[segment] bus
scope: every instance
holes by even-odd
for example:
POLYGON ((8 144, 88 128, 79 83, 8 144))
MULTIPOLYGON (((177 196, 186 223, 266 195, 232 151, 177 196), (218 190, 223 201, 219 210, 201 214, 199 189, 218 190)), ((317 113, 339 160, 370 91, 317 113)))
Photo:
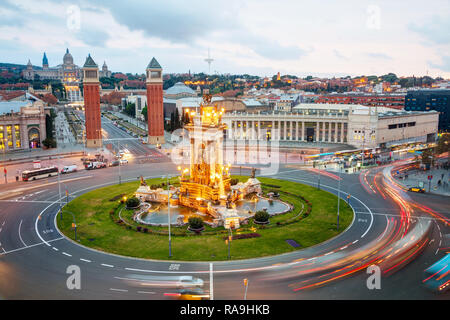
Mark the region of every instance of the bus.
POLYGON ((439 292, 443 292, 447 291, 450 287, 450 253, 447 253, 444 257, 435 263, 424 271, 425 275, 423 282, 426 286, 432 290, 439 292))
POLYGON ((48 167, 46 168, 37 169, 31 170, 27 170, 22 172, 22 180, 24 181, 35 180, 43 178, 45 178, 58 175, 58 168, 56 167, 48 167))

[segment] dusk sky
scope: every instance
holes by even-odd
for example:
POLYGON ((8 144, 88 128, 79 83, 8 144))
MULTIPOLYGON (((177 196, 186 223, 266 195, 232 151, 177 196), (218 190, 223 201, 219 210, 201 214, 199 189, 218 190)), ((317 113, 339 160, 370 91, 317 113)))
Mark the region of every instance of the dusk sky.
POLYGON ((210 72, 270 76, 279 71, 283 74, 329 76, 382 75, 392 71, 399 76, 426 75, 450 78, 450 0, 344 1, 331 0, 309 1, 232 1, 142 1, 100 0, 80 1, 12 1, 0 0, 0 62, 26 64, 29 58, 34 65, 42 66, 42 53, 46 51, 50 66, 59 65, 67 47, 71 51, 76 64, 82 65, 89 52, 100 67, 105 60, 111 71, 142 73, 153 56, 160 62, 166 73, 209 72, 205 60, 209 47, 214 60, 210 72))

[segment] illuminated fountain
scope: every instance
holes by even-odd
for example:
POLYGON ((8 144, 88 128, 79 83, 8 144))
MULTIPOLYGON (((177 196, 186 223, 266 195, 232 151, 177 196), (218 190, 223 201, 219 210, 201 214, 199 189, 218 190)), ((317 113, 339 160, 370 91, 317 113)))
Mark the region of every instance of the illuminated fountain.
MULTIPOLYGON (((200 113, 193 111, 186 113, 190 122, 183 127, 189 132, 190 146, 190 163, 189 168, 177 167, 181 174, 179 188, 172 187, 170 191, 161 189, 151 190, 141 178, 141 185, 136 192, 136 196, 142 201, 146 201, 167 204, 170 196, 170 208, 178 206, 178 212, 185 217, 192 212, 202 217, 207 222, 214 226, 223 225, 227 228, 231 226, 238 227, 242 221, 246 220, 256 212, 256 208, 268 204, 266 199, 259 197, 262 192, 259 180, 255 178, 255 169, 252 170, 252 175, 245 184, 241 182, 231 187, 230 171, 231 165, 224 165, 223 150, 223 134, 227 126, 221 122, 224 109, 218 110, 217 104, 211 104, 211 95, 204 95, 200 108, 200 113), (244 198, 251 194, 255 194, 250 201, 244 198)), ((281 206, 279 210, 284 213, 290 209, 289 205, 279 201, 281 206)), ((176 213, 174 219, 180 223, 176 213)), ((145 223, 142 219, 138 221, 145 223)))

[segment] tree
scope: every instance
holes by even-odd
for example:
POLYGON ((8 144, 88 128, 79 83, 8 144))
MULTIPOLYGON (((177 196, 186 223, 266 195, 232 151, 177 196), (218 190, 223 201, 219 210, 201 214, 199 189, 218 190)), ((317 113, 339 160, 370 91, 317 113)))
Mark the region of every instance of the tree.
POLYGON ((141 112, 144 117, 144 118, 146 122, 148 121, 148 117, 147 104, 145 104, 145 106, 142 110, 141 112))
POLYGON ((450 134, 442 134, 438 141, 437 145, 435 150, 436 154, 441 154, 450 151, 450 134))

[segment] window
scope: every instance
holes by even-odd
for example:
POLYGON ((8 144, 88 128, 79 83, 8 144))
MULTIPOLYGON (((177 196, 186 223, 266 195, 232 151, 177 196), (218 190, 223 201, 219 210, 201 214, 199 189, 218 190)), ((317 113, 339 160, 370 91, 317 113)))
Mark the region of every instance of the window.
POLYGON ((161 72, 159 71, 151 71, 151 77, 152 79, 156 78, 160 78, 161 76, 161 72))
POLYGON ((21 146, 20 133, 20 127, 19 125, 15 125, 14 127, 15 131, 15 135, 16 143, 15 147, 18 148, 22 147, 21 146))
POLYGON ((396 129, 397 128, 397 124, 390 124, 392 125, 388 125, 388 129, 391 130, 392 129, 396 129))
POLYGON ((3 150, 5 148, 4 133, 4 127, 2 126, 0 126, 0 150, 3 150))
POLYGON ((12 130, 12 126, 10 125, 8 125, 7 128, 7 142, 8 148, 12 148, 13 146, 12 130))

